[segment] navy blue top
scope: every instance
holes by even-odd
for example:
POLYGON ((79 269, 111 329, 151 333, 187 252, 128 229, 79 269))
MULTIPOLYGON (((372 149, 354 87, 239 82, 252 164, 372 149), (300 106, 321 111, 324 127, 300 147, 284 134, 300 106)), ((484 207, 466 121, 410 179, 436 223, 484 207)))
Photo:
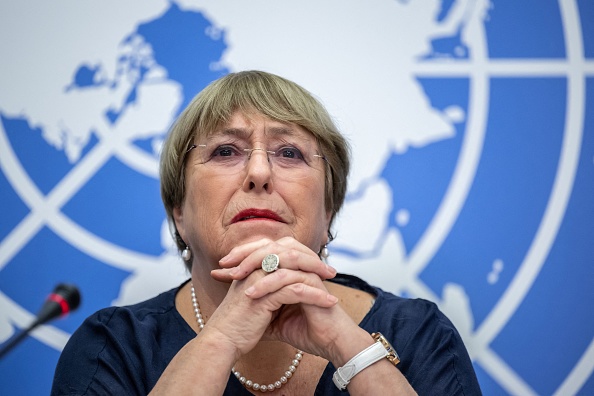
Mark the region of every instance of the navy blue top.
MULTIPOLYGON (((175 288, 156 297, 132 306, 106 308, 90 316, 72 336, 61 354, 56 370, 51 395, 147 395, 154 386, 171 360, 182 347, 197 335, 181 316, 175 307, 175 296, 179 288, 175 288)), ((352 276, 339 274, 333 281, 351 287, 369 292, 376 296, 374 305, 359 325, 370 333, 380 331, 393 345, 401 359, 398 367, 419 395, 480 395, 481 393, 469 356, 458 333, 452 324, 438 309, 435 304, 421 299, 405 299, 372 287, 360 279, 352 276)), ((319 381, 314 395, 345 395, 333 385, 332 378, 335 368, 329 363, 319 381)), ((224 395, 251 395, 231 373, 224 395)))

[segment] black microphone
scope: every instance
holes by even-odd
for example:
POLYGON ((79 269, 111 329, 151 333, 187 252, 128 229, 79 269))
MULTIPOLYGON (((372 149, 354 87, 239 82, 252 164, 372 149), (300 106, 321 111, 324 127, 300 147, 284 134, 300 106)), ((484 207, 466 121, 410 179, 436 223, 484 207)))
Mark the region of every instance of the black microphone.
POLYGON ((60 284, 55 287, 53 292, 48 296, 44 304, 40 310, 34 322, 4 345, 0 351, 0 358, 1 358, 28 335, 32 331, 37 327, 58 317, 63 316, 72 311, 76 310, 80 304, 81 298, 79 290, 76 286, 68 284, 60 284))

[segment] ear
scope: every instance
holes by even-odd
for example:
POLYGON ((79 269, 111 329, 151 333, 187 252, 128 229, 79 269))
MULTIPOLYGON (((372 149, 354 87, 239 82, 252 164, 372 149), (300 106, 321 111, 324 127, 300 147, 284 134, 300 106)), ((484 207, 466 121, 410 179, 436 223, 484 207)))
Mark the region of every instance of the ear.
POLYGON ((173 217, 175 224, 176 229, 183 241, 186 241, 185 232, 183 212, 181 207, 174 207, 173 212, 173 217))
POLYGON ((326 214, 326 227, 325 225, 326 232, 324 238, 324 244, 328 244, 329 242, 328 238, 328 234, 330 231, 330 224, 332 217, 332 211, 328 211, 326 214))

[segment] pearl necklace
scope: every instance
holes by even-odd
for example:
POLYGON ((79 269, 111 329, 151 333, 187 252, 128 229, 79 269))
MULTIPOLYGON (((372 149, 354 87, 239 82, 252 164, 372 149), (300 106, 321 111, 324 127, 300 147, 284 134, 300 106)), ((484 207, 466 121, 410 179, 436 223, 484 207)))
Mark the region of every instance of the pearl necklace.
MULTIPOLYGON (((249 389, 262 392, 272 391, 281 388, 282 385, 286 384, 293 375, 297 368, 303 356, 303 351, 298 350, 286 372, 275 382, 267 385, 263 384, 261 385, 250 380, 241 375, 234 367, 231 370, 232 372, 242 385, 249 389)), ((191 297, 195 315, 199 329, 201 330, 205 327, 205 322, 201 313, 193 284, 191 282, 191 297)))

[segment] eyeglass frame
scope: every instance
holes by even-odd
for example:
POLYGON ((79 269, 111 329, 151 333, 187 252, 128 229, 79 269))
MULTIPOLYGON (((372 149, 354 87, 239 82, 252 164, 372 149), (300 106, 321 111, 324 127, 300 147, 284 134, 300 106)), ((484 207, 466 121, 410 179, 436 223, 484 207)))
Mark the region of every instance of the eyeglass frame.
MULTIPOLYGON (((274 155, 277 151, 268 150, 264 148, 244 148, 243 151, 246 152, 250 152, 247 157, 246 164, 247 166, 247 161, 249 161, 253 152, 257 150, 262 151, 266 153, 268 162, 270 162, 270 154, 274 155)), ((205 144, 193 144, 184 152, 184 157, 186 157, 190 151, 194 150, 193 149, 201 147, 205 148, 208 146, 205 144)), ((318 154, 312 154, 313 157, 321 158, 328 166, 329 164, 327 159, 324 155, 318 154)), ((208 161, 200 163, 205 165, 208 161)))

